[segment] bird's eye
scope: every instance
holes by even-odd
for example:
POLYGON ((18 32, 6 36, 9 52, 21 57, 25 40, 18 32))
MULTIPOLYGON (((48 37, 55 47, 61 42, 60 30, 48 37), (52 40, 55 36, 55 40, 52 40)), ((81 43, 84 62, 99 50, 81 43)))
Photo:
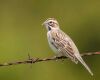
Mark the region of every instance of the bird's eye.
POLYGON ((53 21, 48 22, 51 24, 52 22, 53 21))
POLYGON ((50 26, 54 27, 54 22, 51 21, 47 24, 50 26))

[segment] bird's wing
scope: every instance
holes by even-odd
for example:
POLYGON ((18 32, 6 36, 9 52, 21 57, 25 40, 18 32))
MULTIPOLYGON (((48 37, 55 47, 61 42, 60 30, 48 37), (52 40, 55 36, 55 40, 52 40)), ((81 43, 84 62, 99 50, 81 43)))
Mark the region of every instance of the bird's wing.
POLYGON ((52 37, 53 42, 52 40, 53 45, 57 47, 59 53, 61 53, 65 56, 70 58, 70 59, 76 63, 77 63, 77 60, 74 54, 75 52, 75 51, 72 46, 72 44, 75 44, 71 42, 73 41, 66 35, 66 34, 61 31, 55 32, 57 31, 55 31, 51 33, 52 37))
POLYGON ((51 34, 54 35, 52 37, 53 39, 54 37, 53 42, 56 46, 57 47, 59 52, 70 58, 70 59, 76 63, 78 63, 79 60, 89 72, 93 77, 93 74, 89 67, 87 65, 84 61, 79 53, 79 52, 73 41, 72 41, 70 37, 63 32, 62 31, 58 31, 58 32, 55 31, 51 34))

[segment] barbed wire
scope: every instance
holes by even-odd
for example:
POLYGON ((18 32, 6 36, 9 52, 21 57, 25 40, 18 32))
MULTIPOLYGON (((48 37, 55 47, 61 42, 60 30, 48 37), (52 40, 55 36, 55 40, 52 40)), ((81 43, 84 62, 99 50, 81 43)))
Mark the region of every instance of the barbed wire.
MULTIPOLYGON (((3 66, 8 66, 22 64, 33 64, 39 62, 50 61, 54 60, 67 59, 67 57, 63 56, 58 57, 56 56, 49 57, 45 58, 40 58, 32 57, 32 59, 28 53, 28 57, 30 57, 28 59, 19 61, 11 62, 0 63, 0 67, 3 66)), ((81 54, 82 57, 87 56, 100 55, 100 51, 96 52, 90 52, 81 54)))

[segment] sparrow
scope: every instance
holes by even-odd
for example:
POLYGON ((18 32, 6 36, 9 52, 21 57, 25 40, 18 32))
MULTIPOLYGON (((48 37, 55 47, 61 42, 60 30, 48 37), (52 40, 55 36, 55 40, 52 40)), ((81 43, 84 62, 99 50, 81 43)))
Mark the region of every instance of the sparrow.
POLYGON ((54 18, 49 18, 42 24, 46 27, 47 31, 47 36, 48 42, 51 48, 56 54, 68 57, 69 58, 74 62, 77 64, 79 62, 87 69, 89 73, 93 76, 93 74, 89 67, 88 66, 82 58, 80 54, 78 49, 71 38, 65 33, 60 29, 58 21, 54 18))

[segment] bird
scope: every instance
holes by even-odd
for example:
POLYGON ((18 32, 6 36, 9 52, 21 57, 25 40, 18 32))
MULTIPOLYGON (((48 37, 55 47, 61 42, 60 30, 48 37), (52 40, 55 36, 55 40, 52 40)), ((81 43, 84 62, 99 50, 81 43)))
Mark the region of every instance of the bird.
POLYGON ((46 27, 47 31, 47 37, 49 45, 54 52, 58 55, 67 57, 77 64, 79 62, 85 67, 90 74, 92 76, 93 76, 93 72, 91 70, 85 62, 81 56, 78 49, 73 41, 66 33, 61 30, 58 22, 55 18, 49 18, 45 21, 44 21, 42 25, 46 27))

